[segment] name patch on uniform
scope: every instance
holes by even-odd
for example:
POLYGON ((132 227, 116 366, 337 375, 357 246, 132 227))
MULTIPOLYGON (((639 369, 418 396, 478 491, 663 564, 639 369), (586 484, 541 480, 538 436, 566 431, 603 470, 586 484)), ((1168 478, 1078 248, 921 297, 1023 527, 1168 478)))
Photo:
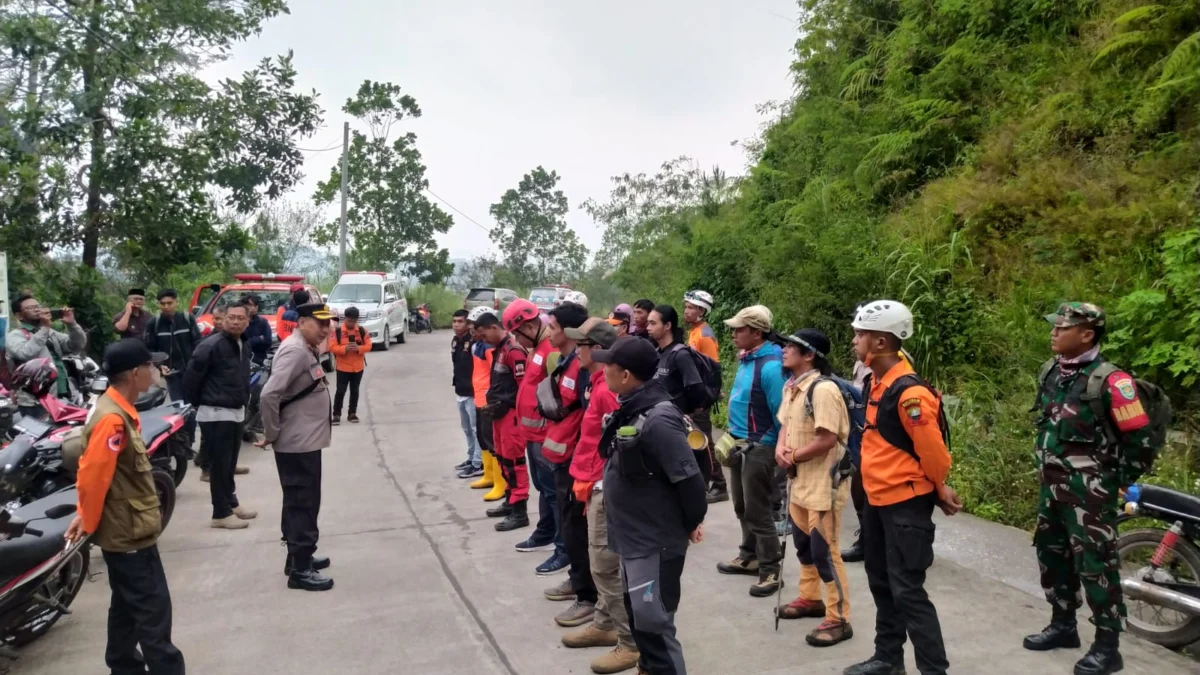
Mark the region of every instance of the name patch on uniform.
POLYGON ((911 398, 903 401, 900 404, 908 418, 910 425, 916 426, 925 423, 922 419, 921 402, 920 398, 911 398))
POLYGON ((323 369, 320 365, 316 365, 310 370, 310 374, 313 380, 318 380, 322 379, 326 375, 323 369))
POLYGON ((535 354, 532 359, 535 365, 540 366, 543 364, 543 356, 540 354, 535 354))
POLYGON ((576 383, 574 379, 566 377, 562 378, 562 386, 568 389, 573 390, 575 389, 576 383))

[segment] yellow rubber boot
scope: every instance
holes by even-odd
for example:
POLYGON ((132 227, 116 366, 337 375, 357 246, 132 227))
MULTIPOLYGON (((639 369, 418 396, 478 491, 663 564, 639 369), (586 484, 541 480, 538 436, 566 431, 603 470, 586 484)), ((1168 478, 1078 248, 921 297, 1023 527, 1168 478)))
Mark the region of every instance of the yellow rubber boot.
POLYGON ((484 501, 496 501, 504 498, 506 493, 507 484, 501 472, 497 461, 493 455, 492 462, 494 470, 493 476, 494 484, 491 490, 483 496, 484 501))
POLYGON ((482 450, 482 460, 484 473, 480 478, 469 485, 470 489, 484 489, 491 488, 494 483, 494 474, 498 472, 495 460, 492 454, 486 450, 482 450))

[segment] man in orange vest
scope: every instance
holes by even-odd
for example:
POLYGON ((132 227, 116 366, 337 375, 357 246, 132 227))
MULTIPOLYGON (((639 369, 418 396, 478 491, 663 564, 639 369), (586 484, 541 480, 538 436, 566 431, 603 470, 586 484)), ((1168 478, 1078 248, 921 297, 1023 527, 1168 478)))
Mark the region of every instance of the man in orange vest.
POLYGON ((289 288, 292 298, 288 303, 278 308, 277 312, 276 331, 280 344, 295 331, 298 322, 297 307, 310 302, 310 295, 301 283, 295 283, 289 288))
POLYGON ((345 394, 348 388, 350 395, 347 420, 352 423, 358 423, 359 419, 356 414, 361 382, 365 368, 365 355, 371 351, 372 345, 369 334, 358 322, 359 310, 355 307, 350 307, 345 310, 342 323, 330 333, 328 344, 330 352, 334 354, 336 361, 336 387, 333 408, 332 425, 340 424, 341 412, 345 394))

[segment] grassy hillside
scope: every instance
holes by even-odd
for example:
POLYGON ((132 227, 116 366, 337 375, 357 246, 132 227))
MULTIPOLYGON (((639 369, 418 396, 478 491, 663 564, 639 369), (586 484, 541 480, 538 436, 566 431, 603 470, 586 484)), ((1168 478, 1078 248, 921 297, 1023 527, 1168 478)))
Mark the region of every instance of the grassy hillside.
MULTIPOLYGON (((1200 223, 1197 208, 1200 161, 1200 20, 1193 0, 1157 3, 1086 0, 805 0, 794 71, 798 94, 767 133, 757 161, 734 199, 715 211, 683 211, 665 235, 627 257, 613 278, 621 287, 673 299, 689 287, 703 287, 717 294, 719 319, 756 300, 773 308, 782 328, 818 326, 844 345, 838 366, 850 367, 848 321, 857 302, 881 296, 897 297, 915 309, 918 332, 909 345, 922 371, 953 397, 955 483, 971 511, 1020 526, 1032 522, 1035 486, 1031 406, 1037 365, 1048 357, 1048 326, 1039 318, 1065 299, 1090 300, 1110 310, 1109 356, 1166 387, 1187 425, 1195 416, 1200 372, 1200 223)), ((1190 485, 1196 478, 1195 450, 1175 446, 1159 464, 1157 480, 1190 485)))

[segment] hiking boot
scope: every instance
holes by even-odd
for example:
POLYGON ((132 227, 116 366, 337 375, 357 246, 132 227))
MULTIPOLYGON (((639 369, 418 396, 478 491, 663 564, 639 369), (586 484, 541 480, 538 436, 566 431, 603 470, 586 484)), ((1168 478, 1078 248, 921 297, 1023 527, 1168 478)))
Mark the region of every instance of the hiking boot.
POLYGON ((288 578, 287 587, 290 589, 295 589, 311 591, 324 591, 332 589, 334 585, 334 580, 321 574, 310 566, 302 570, 293 570, 288 578))
POLYGON ((551 548, 553 545, 553 540, 541 542, 532 535, 515 546, 516 551, 521 552, 535 552, 551 548))
POLYGON ((753 597, 768 597, 775 594, 783 585, 783 583, 779 576, 778 572, 771 572, 767 573, 760 573, 758 581, 750 587, 749 592, 753 597))
POLYGON ((498 523, 494 526, 496 531, 505 532, 529 526, 530 522, 526 511, 527 502, 523 501, 516 504, 511 505, 511 512, 506 516, 504 520, 498 523))
POLYGON ((595 611, 595 607, 594 603, 576 600, 572 605, 555 616, 554 620, 559 626, 568 627, 576 627, 592 621, 595 611))
POLYGON ((855 539, 851 546, 841 551, 841 555, 843 562, 851 563, 856 562, 862 562, 865 556, 861 536, 861 529, 855 532, 855 539))
POLYGON ((826 612, 826 608, 823 602, 818 600, 808 600, 801 598, 797 598, 785 606, 776 610, 780 619, 819 618, 824 617, 826 612))
POLYGON ((244 466, 237 466, 234 471, 234 475, 245 475, 249 473, 250 469, 244 466))
POLYGON ((739 556, 728 562, 722 562, 717 564, 717 571, 723 574, 737 575, 758 575, 758 561, 744 559, 739 556))
POLYGON ((565 554, 561 554, 556 552, 549 557, 546 561, 536 567, 535 571, 538 576, 549 576, 566 571, 569 567, 569 559, 565 554))
POLYGON ((618 645, 612 650, 605 654, 598 657, 591 662, 591 668, 594 673, 603 674, 619 673, 637 667, 640 657, 640 653, 637 649, 633 649, 618 645))
POLYGON ((242 506, 237 506, 232 509, 234 516, 241 520, 251 520, 257 517, 257 512, 242 506))
POLYGON ((347 418, 347 421, 351 423, 359 423, 360 421, 359 417, 354 413, 350 413, 347 418))
MULTIPOLYGON (((319 556, 313 556, 311 559, 311 568, 315 570, 322 570, 328 568, 331 563, 329 557, 319 556)), ((294 556, 288 554, 285 561, 284 571, 285 575, 290 575, 293 571, 294 556)))
POLYGON ((563 601, 572 600, 576 597, 576 593, 573 587, 572 581, 568 578, 561 583, 552 588, 548 589, 544 592, 546 599, 553 601, 563 601))
POLYGON ((851 666, 843 670, 843 675, 907 675, 903 664, 897 665, 874 656, 871 659, 851 666))
POLYGON ((1028 650, 1037 651, 1046 651, 1061 648, 1078 648, 1081 644, 1077 629, 1075 613, 1055 610, 1053 614, 1051 623, 1039 633, 1026 636, 1023 641, 1023 647, 1028 650))
POLYGON ((341 420, 341 416, 336 414, 332 416, 331 420, 331 424, 334 426, 340 425, 341 420))
POLYGON ((513 510, 512 506, 506 501, 491 508, 487 509, 486 514, 488 517, 497 518, 505 517, 511 514, 513 510))
POLYGON ((1119 652, 1119 635, 1112 631, 1097 629, 1096 634, 1096 639, 1086 655, 1077 662, 1074 667, 1074 675, 1107 675, 1123 670, 1123 660, 1119 652))
POLYGON ((615 630, 602 630, 593 623, 588 623, 578 630, 564 634, 561 640, 564 646, 570 648, 610 647, 618 645, 618 638, 615 630))
POLYGON ((720 487, 713 485, 706 494, 708 504, 713 504, 730 500, 727 488, 720 487))
POLYGON ((211 481, 211 475, 209 470, 203 469, 200 477, 200 481, 208 483, 211 481))
POLYGON ((853 637, 853 630, 848 622, 824 621, 806 636, 806 642, 810 645, 817 647, 826 647, 835 645, 853 637))
POLYGON ((462 479, 468 479, 483 476, 484 472, 482 465, 471 465, 466 468, 461 470, 457 474, 457 478, 462 479))
POLYGON ((238 519, 236 515, 232 514, 223 518, 215 518, 211 520, 210 527, 214 529, 229 529, 233 530, 242 529, 246 529, 249 525, 248 523, 238 519))

